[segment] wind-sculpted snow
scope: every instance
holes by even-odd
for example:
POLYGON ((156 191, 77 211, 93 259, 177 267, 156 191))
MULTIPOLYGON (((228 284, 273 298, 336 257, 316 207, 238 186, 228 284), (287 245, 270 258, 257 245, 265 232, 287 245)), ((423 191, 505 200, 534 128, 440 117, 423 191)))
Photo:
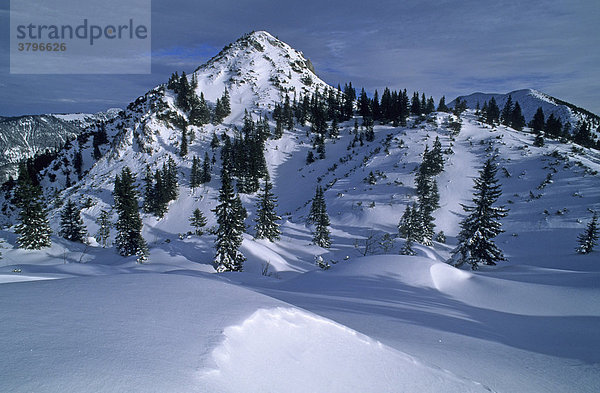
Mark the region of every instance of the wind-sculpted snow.
POLYGON ((211 353, 216 368, 202 371, 200 378, 201 382, 208 381, 219 392, 243 392, 332 393, 360 392, 364 393, 407 392, 487 392, 492 390, 482 385, 456 376, 445 370, 425 365, 414 358, 385 346, 375 340, 334 322, 294 308, 260 309, 239 325, 227 327, 223 333, 226 339, 211 353))

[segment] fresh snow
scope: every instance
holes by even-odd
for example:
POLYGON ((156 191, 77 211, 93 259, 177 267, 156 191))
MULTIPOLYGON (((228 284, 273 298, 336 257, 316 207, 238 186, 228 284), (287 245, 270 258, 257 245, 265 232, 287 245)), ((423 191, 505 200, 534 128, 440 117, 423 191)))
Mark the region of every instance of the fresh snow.
MULTIPOLYGON (((91 196, 92 206, 81 210, 90 236, 97 231, 95 220, 102 209, 110 209, 113 178, 125 165, 142 174, 146 164, 156 170, 170 153, 180 167, 180 195, 162 220, 145 214, 143 235, 150 247, 149 263, 139 265, 134 257, 120 258, 112 248, 72 243, 54 236, 52 247, 39 251, 19 250, 13 229, 0 230, 0 310, 0 391, 21 392, 338 392, 596 392, 600 383, 600 265, 597 251, 587 255, 575 254, 577 236, 600 207, 600 153, 549 140, 540 148, 532 146, 533 135, 501 126, 493 128, 478 122, 471 110, 463 114, 463 129, 454 141, 445 125, 449 114, 436 113, 420 124, 412 117, 406 127, 375 126, 376 141, 348 149, 354 120, 340 125, 340 139, 326 142, 326 158, 307 166, 304 161, 311 144, 304 126, 286 132, 280 140, 267 141, 266 159, 279 203, 282 237, 277 243, 252 239, 256 195, 241 195, 250 215, 241 251, 247 258, 242 273, 213 274, 214 235, 191 236, 188 218, 196 207, 208 218, 207 230, 217 225, 213 213, 221 177, 214 170, 212 182, 192 190, 187 187, 192 154, 203 158, 212 136, 238 125, 248 107, 255 119, 281 100, 282 92, 269 77, 280 75, 290 89, 314 89, 322 83, 308 68, 293 69, 290 60, 304 60, 304 56, 262 31, 249 36, 254 45, 240 42, 198 69, 199 87, 212 105, 227 86, 232 98, 232 112, 223 125, 198 127, 187 158, 177 156, 179 133, 148 112, 129 112, 121 127, 106 125, 112 146, 102 146, 104 157, 95 163, 91 158, 91 141, 81 144, 86 176, 59 195, 81 202, 91 196), (497 154, 501 170, 497 173, 504 192, 499 202, 511 210, 502 222, 505 232, 495 239, 509 260, 474 272, 445 265, 456 240, 464 204, 471 202, 473 179, 489 154, 497 154), (441 208, 435 212, 436 231, 444 230, 449 244, 415 245, 417 256, 398 256, 403 239, 394 238, 386 251, 377 242, 365 253, 366 243, 387 233, 395 234, 406 205, 415 199, 414 173, 426 144, 431 146, 436 136, 455 154, 445 155, 445 170, 437 177, 441 208), (331 222, 332 248, 327 250, 311 245, 311 228, 304 224, 316 185, 322 185, 331 222), (318 254, 333 267, 324 272, 314 265, 318 254), (375 186, 362 181, 372 171, 379 177, 375 186), (313 74, 310 88, 300 81, 303 76, 313 74)), ((59 214, 52 197, 63 179, 62 168, 54 172, 50 166, 41 182, 50 201, 52 228, 57 230, 59 214), (50 173, 57 176, 54 184, 47 178, 50 173)), ((69 160, 73 147, 56 161, 69 160)))

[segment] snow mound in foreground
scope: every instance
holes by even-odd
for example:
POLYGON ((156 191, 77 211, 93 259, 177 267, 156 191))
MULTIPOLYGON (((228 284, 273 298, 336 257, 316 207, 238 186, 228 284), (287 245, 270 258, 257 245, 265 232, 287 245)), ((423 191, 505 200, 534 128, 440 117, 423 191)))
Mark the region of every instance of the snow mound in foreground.
POLYGON ((215 368, 203 372, 201 379, 223 392, 344 392, 480 392, 491 390, 478 383, 460 378, 447 371, 424 365, 410 356, 394 350, 372 339, 342 325, 295 308, 278 307, 258 310, 241 324, 224 329, 225 341, 212 352, 215 368))

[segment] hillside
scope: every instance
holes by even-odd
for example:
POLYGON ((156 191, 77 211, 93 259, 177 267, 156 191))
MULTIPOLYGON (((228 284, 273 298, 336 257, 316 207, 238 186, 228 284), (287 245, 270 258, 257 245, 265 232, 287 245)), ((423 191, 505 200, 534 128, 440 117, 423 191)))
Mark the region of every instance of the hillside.
POLYGON ((458 100, 465 101, 468 108, 475 109, 478 102, 481 107, 485 102, 489 102, 492 97, 496 100, 498 106, 502 109, 510 95, 513 102, 519 102, 524 116, 527 122, 531 121, 538 108, 541 107, 547 119, 552 113, 555 118, 560 118, 563 123, 570 122, 573 130, 578 122, 586 121, 591 124, 591 128, 595 130, 600 126, 600 116, 584 109, 536 90, 530 89, 522 89, 503 94, 474 93, 466 96, 459 96, 448 105, 453 108, 458 100))
MULTIPOLYGON (((321 81, 304 55, 266 32, 255 32, 237 40, 186 77, 213 110, 227 89, 232 111, 218 124, 191 125, 190 112, 182 110, 176 92, 166 84, 155 87, 102 127, 95 126, 65 149, 39 175, 48 204, 51 227, 58 234, 61 206, 68 197, 78 203, 89 235, 97 232, 96 220, 102 210, 112 211, 115 176, 127 165, 136 175, 138 189, 143 191, 146 166, 156 171, 171 157, 178 172, 178 194, 163 217, 143 212, 143 236, 149 244, 149 262, 139 265, 135 256, 120 257, 114 247, 101 248, 92 238, 88 246, 52 235, 52 246, 38 251, 18 249, 13 226, 0 231, 4 241, 0 263, 0 306, 9 312, 0 327, 0 339, 7 344, 1 356, 0 390, 55 392, 88 388, 95 391, 302 392, 446 392, 487 391, 500 392, 595 391, 600 384, 600 359, 596 328, 600 322, 600 268, 597 251, 587 255, 575 254, 577 238, 600 205, 600 152, 548 139, 543 147, 533 146, 534 135, 499 125, 492 127, 480 122, 472 109, 458 116, 442 112, 406 116, 405 123, 374 124, 372 141, 365 137, 368 127, 357 113, 339 122, 339 136, 326 136, 324 158, 307 163, 308 152, 317 152, 312 121, 297 121, 279 137, 271 135, 264 144, 265 163, 277 197, 282 233, 279 242, 253 238, 258 193, 239 194, 248 214, 241 251, 246 258, 242 271, 216 274, 213 266, 216 218, 214 213, 221 181, 223 135, 237 138, 244 126, 244 117, 268 118, 270 130, 276 129, 272 111, 288 97, 293 101, 334 90, 321 81), (488 157, 496 157, 503 194, 498 202, 510 209, 496 241, 509 260, 474 271, 454 268, 445 263, 456 243, 464 212, 460 204, 471 204, 473 181, 488 157), (404 243, 396 228, 407 206, 416 200, 415 175, 427 145, 430 149, 437 136, 443 148, 444 170, 436 177, 441 207, 434 212, 436 231, 444 231, 447 241, 415 246, 416 256, 398 255, 404 243), (312 228, 306 221, 317 184, 323 186, 333 245, 327 249, 312 244, 312 228), (193 156, 203 158, 206 152, 213 161, 211 181, 191 189, 190 176, 193 156), (207 234, 192 236, 189 218, 196 207, 207 217, 207 234), (188 155, 181 156, 182 134, 189 138, 188 155), (318 255, 332 266, 322 271, 314 263, 318 255), (75 156, 81 156, 81 173, 75 173, 75 156), (221 146, 210 147, 215 134, 221 146), (99 132, 106 132, 106 141, 100 142, 99 132)), ((4 194, 4 225, 14 225, 17 212, 4 194)))
POLYGON ((36 157, 44 153, 55 153, 61 150, 67 141, 76 139, 85 129, 99 121, 105 121, 117 115, 115 109, 105 113, 91 114, 80 114, 62 115, 58 114, 44 115, 34 115, 15 117, 0 117, 0 182, 4 182, 11 176, 16 179, 18 172, 18 164, 23 160, 36 157))

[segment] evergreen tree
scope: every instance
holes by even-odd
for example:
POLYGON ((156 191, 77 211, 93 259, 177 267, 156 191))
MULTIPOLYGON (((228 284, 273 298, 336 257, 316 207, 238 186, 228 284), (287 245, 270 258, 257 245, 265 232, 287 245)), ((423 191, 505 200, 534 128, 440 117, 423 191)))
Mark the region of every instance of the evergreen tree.
POLYGON ((514 109, 511 95, 509 95, 505 104, 501 112, 501 116, 500 117, 502 124, 509 126, 511 123, 512 118, 512 114, 514 109))
POLYGON ((281 231, 277 222, 282 219, 277 214, 275 210, 277 203, 277 199, 271 191, 272 185, 269 181, 265 181, 264 189, 262 190, 262 194, 257 207, 256 227, 255 228, 256 231, 255 238, 260 239, 265 238, 273 242, 279 239, 281 231))
POLYGON ((575 250, 581 254, 587 254, 592 252, 595 245, 597 245, 599 229, 598 226, 598 216, 595 212, 592 219, 588 224, 585 231, 578 236, 579 247, 575 250))
POLYGON ((582 146, 589 147, 593 147, 594 142, 590 131, 590 127, 587 121, 578 124, 573 136, 573 141, 578 144, 582 146))
POLYGON ((363 87, 359 96, 358 103, 358 108, 360 116, 364 117, 368 117, 372 116, 370 105, 370 101, 363 87))
POLYGON ((183 127, 182 130, 181 138, 180 149, 179 153, 181 157, 186 157, 188 153, 188 144, 187 127, 183 127))
POLYGON ((533 119, 532 120, 529 125, 530 129, 531 128, 534 133, 539 133, 543 131, 545 126, 544 112, 543 111, 541 107, 539 107, 534 115, 533 119))
POLYGON ((78 180, 81 179, 83 162, 82 153, 80 149, 74 154, 73 164, 77 177, 78 180))
POLYGON ((480 262, 489 265, 495 265, 497 261, 505 260, 502 252, 491 239, 503 232, 499 219, 507 216, 507 210, 501 206, 494 206, 502 192, 496 176, 498 168, 491 157, 485 163, 483 169, 479 172, 479 176, 474 182, 475 191, 473 200, 474 206, 462 205, 468 216, 461 221, 461 230, 458 236, 459 244, 452 252, 451 264, 458 267, 465 263, 469 263, 474 271, 480 262))
POLYGON ((30 249, 39 249, 51 246, 51 232, 48 221, 42 194, 40 187, 32 182, 29 172, 26 165, 21 165, 15 193, 14 203, 20 210, 18 219, 19 223, 16 225, 15 232, 19 235, 17 242, 19 248, 30 249))
POLYGON ((521 108, 518 101, 516 101, 511 114, 510 122, 510 126, 516 130, 521 131, 525 125, 525 119, 523 115, 522 114, 521 108))
POLYGON ((193 212, 193 213, 189 220, 191 225, 195 230, 195 234, 199 236, 201 236, 203 233, 202 227, 206 226, 207 221, 201 210, 197 207, 193 212))
POLYGON ((435 234, 434 230, 435 226, 433 212, 439 208, 439 196, 437 183, 431 174, 431 170, 424 159, 424 163, 420 166, 419 171, 415 179, 418 201, 418 212, 420 225, 420 229, 415 239, 426 245, 431 245, 435 234))
POLYGON ((546 135, 549 135, 550 137, 557 138, 561 136, 563 128, 563 126, 560 118, 556 118, 552 112, 546 121, 545 129, 546 131, 546 135))
POLYGON ((100 214, 96 222, 99 227, 98 231, 95 237, 97 242, 105 249, 109 244, 110 230, 112 225, 110 221, 110 213, 105 210, 101 210, 100 214))
POLYGON ((445 96, 442 96, 439 101, 437 109, 438 112, 449 112, 449 110, 446 104, 445 100, 445 96))
POLYGON ((216 134, 216 133, 213 132, 211 141, 210 145, 212 150, 213 150, 219 147, 220 143, 218 138, 216 134))
POLYGON ((190 188, 194 188, 198 187, 201 183, 200 159, 197 156, 193 156, 191 169, 190 176, 190 188))
POLYGON ((138 204, 138 193, 135 187, 135 178, 129 168, 125 167, 116 177, 113 196, 115 201, 115 209, 119 215, 115 226, 118 232, 115 240, 118 251, 120 255, 125 256, 137 255, 142 259, 148 255, 148 250, 147 245, 141 234, 143 224, 139 213, 138 204))
POLYGON ((491 125, 495 124, 499 121, 500 111, 494 97, 492 97, 489 102, 487 106, 486 117, 486 122, 491 125))
POLYGON ((211 176, 211 166, 209 157, 207 152, 205 152, 204 160, 203 162, 202 171, 200 175, 200 183, 204 184, 210 182, 212 177, 211 176))
POLYGON ((416 255, 412 247, 413 243, 418 240, 420 232, 420 219, 417 207, 414 204, 407 206, 398 226, 400 236, 405 239, 405 243, 400 252, 403 255, 416 255))
POLYGON ((87 233, 80 215, 80 210, 75 203, 68 199, 63 208, 60 215, 60 230, 59 235, 68 240, 75 242, 83 242, 87 233))
POLYGON ((331 125, 329 133, 329 137, 334 140, 338 138, 339 136, 339 127, 338 122, 336 118, 334 118, 331 125))
POLYGON ((156 202, 156 192, 154 184, 154 176, 151 170, 149 165, 146 165, 145 174, 143 179, 144 183, 144 201, 142 207, 143 211, 147 213, 151 213, 155 210, 156 202))
POLYGON ((239 196, 235 193, 229 171, 224 167, 222 171, 222 185, 220 190, 218 199, 219 203, 213 211, 216 213, 218 226, 215 244, 216 252, 214 260, 214 266, 217 272, 236 271, 242 271, 243 265, 245 258, 239 250, 243 240, 243 233, 245 228, 244 221, 247 215, 246 211, 243 207, 239 196))
POLYGON ((313 243, 318 246, 325 248, 329 248, 331 244, 330 233, 328 227, 330 224, 330 220, 326 210, 326 205, 323 190, 321 186, 317 186, 316 192, 312 202, 310 214, 307 221, 315 224, 315 229, 313 233, 313 243))

